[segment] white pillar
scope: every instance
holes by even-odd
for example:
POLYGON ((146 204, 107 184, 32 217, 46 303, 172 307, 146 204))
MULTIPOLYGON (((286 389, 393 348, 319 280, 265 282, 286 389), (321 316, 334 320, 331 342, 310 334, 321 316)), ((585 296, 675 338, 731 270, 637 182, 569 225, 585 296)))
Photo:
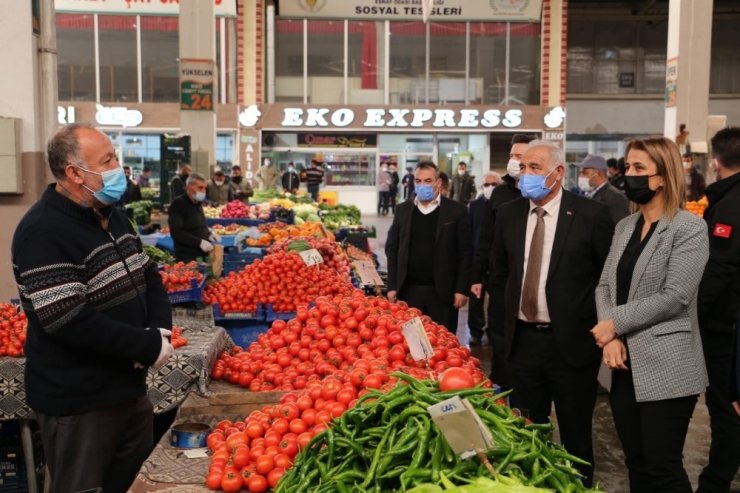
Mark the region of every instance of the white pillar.
MULTIPOLYGON (((18 297, 11 266, 10 251, 13 232, 22 217, 42 193, 49 179, 44 158, 45 140, 50 129, 48 123, 56 127, 57 118, 55 105, 51 115, 43 116, 40 100, 41 88, 39 69, 41 58, 54 55, 50 53, 39 54, 38 50, 42 46, 38 37, 33 34, 32 26, 35 22, 38 27, 45 23, 44 16, 50 16, 53 23, 54 11, 49 11, 47 2, 40 3, 40 18, 33 19, 31 2, 0 2, 0 54, 0 65, 8 68, 8 76, 0 78, 0 117, 21 119, 20 153, 23 185, 21 194, 0 194, 0 222, 3 226, 3 232, 0 236, 0 283, 0 301, 18 297)), ((16 173, 4 167, 0 173, 6 176, 16 173)))
MULTIPOLYGON (((180 0, 179 27, 179 51, 180 59, 203 59, 213 61, 214 70, 216 69, 215 26, 215 10, 213 1, 193 0, 180 0)), ((213 103, 214 111, 194 110, 180 110, 180 125, 182 132, 191 135, 191 163, 195 171, 208 175, 210 165, 216 165, 216 117, 215 108, 217 104, 217 98, 214 93, 213 103)), ((218 78, 214 77, 214 89, 218 87, 218 78)))
POLYGON ((707 126, 711 48, 713 0, 670 0, 667 52, 666 100, 664 126, 664 136, 673 140, 678 136, 680 124, 684 124, 690 133, 688 137, 692 152, 707 153, 707 126))

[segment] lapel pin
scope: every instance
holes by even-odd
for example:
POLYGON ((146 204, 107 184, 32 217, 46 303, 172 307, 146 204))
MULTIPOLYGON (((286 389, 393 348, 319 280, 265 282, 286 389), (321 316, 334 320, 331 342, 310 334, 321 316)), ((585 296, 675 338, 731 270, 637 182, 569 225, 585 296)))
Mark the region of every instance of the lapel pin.
POLYGON ((566 213, 566 215, 573 215, 573 212, 571 210, 567 210, 566 213))

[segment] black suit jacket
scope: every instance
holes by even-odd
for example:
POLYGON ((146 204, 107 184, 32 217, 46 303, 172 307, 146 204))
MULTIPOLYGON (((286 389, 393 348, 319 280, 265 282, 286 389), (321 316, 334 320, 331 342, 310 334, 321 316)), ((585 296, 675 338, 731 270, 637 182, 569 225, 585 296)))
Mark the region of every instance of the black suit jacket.
MULTIPOLYGON (((470 275, 472 252, 472 242, 467 208, 463 205, 442 196, 439 212, 435 245, 429 245, 429 254, 434 256, 434 284, 439 297, 452 303, 454 299, 454 293, 468 294, 470 285, 470 275)), ((410 200, 397 206, 392 225, 387 236, 386 253, 388 260, 388 290, 401 291, 407 276, 408 261, 413 212, 416 205, 410 200)))
MULTIPOLYGON (((562 189, 562 198, 547 276, 546 289, 547 303, 558 351, 568 364, 578 367, 595 363, 600 358, 600 352, 590 332, 597 322, 595 299, 595 292, 611 243, 614 227, 607 208, 602 204, 562 189)), ((527 219, 530 212, 530 201, 521 197, 500 207, 497 214, 493 246, 496 258, 492 277, 494 290, 505 289, 505 301, 502 315, 505 329, 506 353, 509 357, 514 343, 524 271, 524 254, 527 219)))

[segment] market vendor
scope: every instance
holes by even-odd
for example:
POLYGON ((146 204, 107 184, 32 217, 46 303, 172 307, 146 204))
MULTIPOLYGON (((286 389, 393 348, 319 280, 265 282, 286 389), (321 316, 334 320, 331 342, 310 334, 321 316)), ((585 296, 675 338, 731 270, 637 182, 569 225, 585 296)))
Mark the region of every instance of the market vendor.
POLYGON ((169 213, 169 226, 175 249, 175 258, 179 261, 188 262, 203 257, 213 250, 213 243, 219 239, 209 231, 202 205, 206 197, 207 183, 205 177, 197 173, 191 173, 186 182, 185 192, 174 200, 170 206, 169 213))
POLYGON ((153 447, 153 407, 147 396, 146 376, 149 365, 159 369, 174 351, 168 339, 172 322, 171 308, 155 264, 145 255, 128 219, 114 205, 126 191, 126 178, 108 136, 88 124, 71 124, 59 130, 48 143, 48 162, 56 183, 49 186, 20 222, 12 240, 12 264, 21 302, 28 319, 25 372, 27 402, 39 423, 46 462, 49 467, 54 492, 65 493, 101 489, 107 493, 125 492, 153 447))
POLYGON ((254 196, 254 191, 250 182, 242 176, 242 171, 240 165, 234 165, 231 169, 230 183, 232 188, 232 193, 234 198, 240 200, 244 203, 248 203, 250 197, 254 196))

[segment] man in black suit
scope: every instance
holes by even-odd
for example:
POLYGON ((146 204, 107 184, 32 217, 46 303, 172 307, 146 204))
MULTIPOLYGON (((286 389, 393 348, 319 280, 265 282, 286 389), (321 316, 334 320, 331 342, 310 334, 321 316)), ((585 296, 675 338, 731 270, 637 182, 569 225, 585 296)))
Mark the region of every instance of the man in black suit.
MULTIPOLYGON (((551 406, 554 401, 562 443, 569 452, 593 463, 591 425, 596 396, 600 351, 593 341, 589 331, 597 321, 594 292, 610 247, 614 226, 605 205, 561 189, 565 168, 561 149, 553 143, 533 140, 522 159, 519 185, 523 197, 500 206, 496 220, 493 249, 495 257, 492 290, 505 292, 504 304, 505 350, 512 393, 511 405, 527 412, 535 423, 549 422, 551 406)), ((593 467, 581 467, 589 486, 593 478, 593 467)))
POLYGON ((471 280, 472 285, 470 291, 477 298, 481 300, 484 296, 484 287, 489 294, 488 313, 488 324, 489 344, 492 348, 492 361, 490 378, 503 389, 511 388, 506 371, 504 351, 504 332, 502 312, 504 301, 504 294, 503 289, 495 293, 491 288, 490 277, 493 271, 494 253, 492 247, 496 216, 499 207, 510 201, 521 197, 521 193, 518 187, 518 181, 520 170, 520 161, 530 142, 534 140, 534 136, 523 134, 515 134, 512 138, 510 152, 510 158, 507 164, 507 173, 502 179, 502 184, 494 189, 488 204, 488 208, 482 224, 474 261, 474 265, 471 280))
POLYGON ((608 182, 607 173, 607 162, 603 157, 594 155, 588 155, 583 161, 575 165, 579 170, 578 187, 588 197, 604 204, 609 208, 610 215, 615 225, 630 213, 629 208, 629 202, 626 196, 619 190, 608 182))
POLYGON ((393 222, 387 236, 386 252, 388 261, 388 300, 402 299, 454 333, 457 327, 458 310, 466 304, 469 287, 472 249, 467 207, 440 195, 441 185, 436 164, 424 160, 418 164, 415 171, 415 198, 404 202, 397 207, 393 222))

